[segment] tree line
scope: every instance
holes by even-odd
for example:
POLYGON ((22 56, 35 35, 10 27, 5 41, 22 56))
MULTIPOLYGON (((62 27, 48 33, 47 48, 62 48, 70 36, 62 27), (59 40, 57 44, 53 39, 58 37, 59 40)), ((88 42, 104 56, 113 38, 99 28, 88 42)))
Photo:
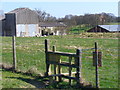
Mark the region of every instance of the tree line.
POLYGON ((109 23, 113 23, 120 22, 120 17, 116 17, 114 14, 110 13, 104 13, 104 12, 97 14, 87 14, 76 16, 78 15, 70 15, 72 14, 68 15, 64 15, 66 16, 62 18, 58 18, 57 20, 57 18, 53 16, 48 13, 46 13, 46 12, 39 9, 35 9, 36 13, 37 12, 39 16, 39 21, 42 22, 40 21, 44 22, 42 21, 53 22, 62 22, 69 26, 84 25, 82 24, 86 25, 91 26, 101 25, 99 24, 103 25, 109 23))

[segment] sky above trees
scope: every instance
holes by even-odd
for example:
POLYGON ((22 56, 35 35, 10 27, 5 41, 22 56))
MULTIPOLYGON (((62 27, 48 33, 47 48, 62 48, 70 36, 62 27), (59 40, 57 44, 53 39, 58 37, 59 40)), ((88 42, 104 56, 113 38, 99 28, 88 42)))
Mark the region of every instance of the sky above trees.
POLYGON ((103 12, 108 13, 112 13, 116 16, 118 16, 118 2, 33 2, 27 1, 29 2, 4 2, 0 3, 0 7, 2 11, 3 10, 5 13, 10 11, 16 8, 25 7, 32 9, 32 10, 39 9, 48 13, 53 16, 57 17, 58 18, 65 17, 63 16, 71 14, 73 15, 77 15, 92 14, 101 13, 103 12))

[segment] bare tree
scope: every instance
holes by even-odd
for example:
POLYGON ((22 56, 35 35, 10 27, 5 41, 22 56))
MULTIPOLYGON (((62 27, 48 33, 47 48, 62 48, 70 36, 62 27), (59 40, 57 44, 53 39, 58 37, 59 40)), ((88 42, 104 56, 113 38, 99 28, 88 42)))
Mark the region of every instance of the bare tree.
POLYGON ((39 16, 39 22, 46 21, 51 21, 49 22, 53 21, 56 21, 56 17, 51 16, 48 12, 47 14, 46 12, 39 9, 35 9, 36 13, 37 12, 39 16))

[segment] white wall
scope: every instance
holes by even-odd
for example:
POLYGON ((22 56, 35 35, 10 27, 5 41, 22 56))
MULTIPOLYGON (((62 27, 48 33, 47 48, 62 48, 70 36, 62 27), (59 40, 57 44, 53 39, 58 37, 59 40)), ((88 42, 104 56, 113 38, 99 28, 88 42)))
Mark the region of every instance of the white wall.
POLYGON ((17 37, 32 37, 37 35, 38 33, 39 35, 38 28, 38 24, 17 24, 16 29, 16 33, 17 37))

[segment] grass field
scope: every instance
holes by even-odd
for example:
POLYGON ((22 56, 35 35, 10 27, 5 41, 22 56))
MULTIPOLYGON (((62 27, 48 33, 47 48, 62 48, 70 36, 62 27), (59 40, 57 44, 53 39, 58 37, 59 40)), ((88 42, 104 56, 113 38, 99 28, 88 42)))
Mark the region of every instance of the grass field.
MULTIPOLYGON (((116 39, 118 35, 109 33, 110 34, 92 34, 94 33, 86 34, 82 33, 81 35, 76 35, 58 36, 39 37, 17 37, 16 40, 17 58, 17 69, 23 71, 32 72, 33 74, 37 74, 44 75, 45 71, 45 60, 44 45, 44 41, 45 39, 49 39, 50 41, 50 47, 52 50, 52 46, 55 45, 56 45, 57 51, 66 52, 75 53, 77 48, 79 48, 83 49, 82 60, 82 77, 84 81, 89 83, 95 86, 95 68, 92 64, 92 52, 95 50, 86 50, 84 49, 94 48, 94 42, 98 42, 99 47, 101 52, 103 53, 102 58, 103 67, 99 67, 99 75, 100 87, 103 88, 117 88, 118 86, 118 39, 116 39)), ((8 64, 6 65, 11 65, 12 63, 12 38, 10 37, 2 37, 2 62, 8 64)), ((64 71, 62 72, 67 72, 67 68, 63 67, 64 71)), ((5 86, 7 82, 4 82, 4 88, 5 86)), ((16 87, 17 87, 17 85, 13 86, 16 87)), ((20 83, 22 82, 17 81, 20 83)), ((8 86, 6 87, 9 87, 9 83, 8 86)), ((3 76, 4 78, 4 73, 3 76)))
POLYGON ((34 81, 34 78, 30 76, 24 75, 13 73, 9 71, 4 71, 3 69, 2 73, 3 71, 2 76, 3 76, 2 79, 3 79, 2 84, 2 88, 36 88, 34 85, 30 84, 32 82, 27 83, 29 82, 25 82, 28 80, 31 81, 29 80, 34 81))

